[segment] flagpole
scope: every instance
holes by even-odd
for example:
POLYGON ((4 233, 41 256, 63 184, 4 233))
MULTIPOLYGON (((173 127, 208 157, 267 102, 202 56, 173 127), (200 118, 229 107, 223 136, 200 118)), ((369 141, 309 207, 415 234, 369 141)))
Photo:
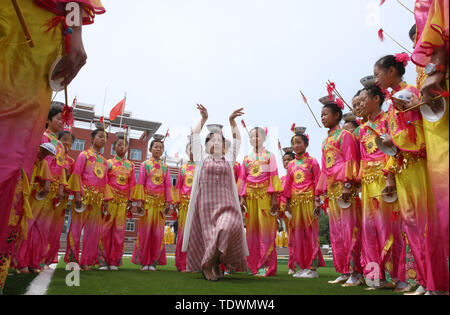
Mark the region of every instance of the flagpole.
POLYGON ((125 109, 126 101, 126 93, 125 91, 124 102, 123 109, 121 115, 120 124, 120 128, 122 127, 122 123, 123 115, 125 109))

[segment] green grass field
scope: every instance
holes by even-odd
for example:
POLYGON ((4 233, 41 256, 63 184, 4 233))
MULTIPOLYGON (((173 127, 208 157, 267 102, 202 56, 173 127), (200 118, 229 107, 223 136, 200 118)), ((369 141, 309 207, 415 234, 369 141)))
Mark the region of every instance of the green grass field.
MULTIPOLYGON (((80 287, 66 285, 65 279, 69 272, 65 270, 65 264, 60 262, 54 274, 47 292, 48 295, 146 295, 150 294, 165 295, 363 295, 375 295, 396 294, 389 290, 365 291, 363 286, 351 288, 344 288, 339 285, 331 285, 326 281, 333 280, 338 276, 332 267, 331 262, 327 262, 327 267, 319 269, 319 279, 296 279, 287 274, 287 260, 279 260, 277 276, 266 278, 255 277, 244 273, 236 273, 217 282, 206 282, 199 273, 180 273, 175 270, 173 258, 168 258, 168 266, 158 266, 158 271, 140 271, 140 267, 131 263, 129 257, 124 257, 124 264, 119 271, 106 271, 95 269, 88 271, 82 271, 80 275, 80 287)), ((26 282, 32 280, 33 275, 15 275, 8 278, 4 294, 24 294, 26 287, 26 282)))

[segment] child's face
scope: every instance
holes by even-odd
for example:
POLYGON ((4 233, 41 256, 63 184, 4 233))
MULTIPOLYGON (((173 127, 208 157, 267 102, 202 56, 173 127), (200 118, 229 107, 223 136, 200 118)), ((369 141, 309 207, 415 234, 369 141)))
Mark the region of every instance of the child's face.
POLYGON ((106 137, 105 132, 101 131, 98 131, 93 140, 93 145, 98 149, 100 149, 104 147, 106 143, 106 137))
POLYGON ((62 114, 60 113, 56 114, 58 115, 53 116, 51 120, 47 120, 48 125, 48 129, 55 133, 58 133, 63 130, 64 127, 62 119, 62 114))
POLYGON ((380 109, 379 102, 379 98, 378 96, 374 97, 371 97, 369 93, 367 91, 363 91, 361 94, 362 114, 363 117, 366 117, 372 113, 377 111, 380 109))
POLYGON ((392 76, 392 70, 379 67, 376 64, 374 67, 374 75, 376 80, 376 84, 382 88, 382 89, 386 89, 390 87, 391 86, 393 81, 392 76))
POLYGON ((305 153, 307 147, 301 136, 295 136, 293 140, 292 147, 294 151, 297 155, 301 155, 305 153))
POLYGON ((283 165, 286 170, 287 168, 289 163, 293 160, 292 156, 288 155, 285 155, 283 158, 283 165))
POLYGON ((68 153, 70 151, 72 144, 72 136, 68 134, 64 134, 60 139, 60 140, 64 147, 66 153, 68 153))
POLYGON ((337 113, 333 113, 331 109, 327 107, 324 107, 322 110, 321 115, 322 125, 323 123, 324 127, 330 129, 335 127, 339 123, 338 118, 339 120, 339 114, 337 113))
POLYGON ((150 151, 152 155, 153 158, 158 159, 161 157, 164 151, 164 145, 160 142, 155 142, 151 148, 150 151))
POLYGON ((119 157, 123 157, 125 155, 127 147, 125 142, 126 141, 121 139, 117 141, 115 147, 114 145, 114 150, 117 154, 119 157))
POLYGON ((250 143, 253 148, 257 148, 255 147, 258 146, 258 150, 262 149, 265 141, 265 135, 263 135, 255 129, 253 129, 250 133, 250 143))
POLYGON ((349 131, 351 133, 353 133, 356 128, 355 128, 354 124, 350 122, 346 122, 343 126, 343 129, 349 131))
POLYGON ((357 96, 355 96, 352 100, 352 104, 354 112, 358 117, 362 117, 361 114, 361 95, 357 96))

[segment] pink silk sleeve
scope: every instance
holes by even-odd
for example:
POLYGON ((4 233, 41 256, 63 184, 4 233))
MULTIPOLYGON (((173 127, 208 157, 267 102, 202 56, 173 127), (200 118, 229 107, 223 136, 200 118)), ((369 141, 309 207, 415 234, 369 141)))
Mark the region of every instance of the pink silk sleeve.
POLYGON ((73 171, 70 177, 68 184, 68 188, 70 191, 83 193, 82 188, 83 187, 81 177, 84 171, 87 159, 85 153, 81 152, 78 156, 75 162, 73 169, 73 171))
POLYGON ((282 192, 283 190, 280 179, 279 180, 278 173, 278 169, 275 155, 273 154, 272 154, 269 161, 270 180, 269 184, 268 193, 271 193, 282 192))
POLYGON ((356 140, 353 135, 347 132, 343 132, 341 148, 341 152, 344 151, 344 156, 343 154, 345 164, 338 172, 337 177, 336 175, 335 180, 343 182, 343 183, 356 181, 358 176, 359 170, 359 165, 357 144, 356 140))
POLYGON ((241 163, 240 177, 238 181, 238 192, 239 196, 245 196, 246 194, 246 180, 248 175, 246 166, 245 165, 245 158, 242 164, 241 163))
POLYGON ((286 178, 285 176, 285 181, 283 189, 283 195, 286 199, 290 199, 292 196, 292 181, 293 183, 292 176, 291 168, 292 167, 288 166, 287 171, 286 178))
POLYGON ((319 181, 321 174, 320 166, 319 165, 316 159, 312 159, 312 169, 314 184, 314 192, 316 196, 320 194, 317 189, 317 185, 319 181))
POLYGON ((165 197, 166 202, 167 202, 171 203, 173 199, 172 198, 172 189, 171 178, 169 169, 167 169, 166 177, 164 182, 165 190, 165 197))
POLYGON ((415 16, 417 28, 417 36, 416 45, 411 57, 412 61, 417 65, 424 68, 429 62, 436 48, 445 46, 448 53, 449 47, 449 0, 417 0, 415 7, 415 16))
POLYGON ((317 195, 321 195, 325 193, 327 189, 327 184, 325 171, 326 167, 325 155, 323 150, 322 148, 321 170, 316 187, 316 193, 317 195))

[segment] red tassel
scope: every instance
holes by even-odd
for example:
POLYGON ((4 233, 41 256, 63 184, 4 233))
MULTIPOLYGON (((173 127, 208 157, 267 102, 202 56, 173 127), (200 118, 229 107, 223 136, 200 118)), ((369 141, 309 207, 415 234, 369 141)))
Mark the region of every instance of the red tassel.
POLYGON ((327 210, 328 208, 329 202, 328 198, 325 198, 323 204, 321 206, 325 214, 327 214, 327 210))
POLYGON ((99 120, 101 124, 102 122, 103 124, 104 118, 102 115, 99 120))
POLYGON ((448 98, 449 96, 449 92, 447 91, 443 91, 435 90, 435 89, 431 91, 434 95, 435 94, 439 95, 445 98, 448 98))
POLYGON ((60 23, 65 21, 65 16, 57 16, 51 19, 46 23, 43 26, 48 28, 44 31, 47 33, 52 29, 56 29, 56 28, 60 23))
POLYGON ((244 120, 241 120, 241 122, 244 128, 247 128, 245 123, 244 120))
POLYGON ((380 41, 382 42, 384 41, 384 37, 383 30, 381 27, 378 32, 378 36, 380 41))
POLYGON ((73 108, 67 105, 65 105, 62 112, 62 120, 65 126, 71 127, 74 125, 74 121, 73 108))
POLYGON ((398 210, 394 210, 392 213, 392 221, 396 221, 398 220, 400 216, 400 212, 398 210))
POLYGON ((333 91, 335 88, 335 83, 332 82, 328 84, 327 85, 328 96, 330 101, 333 100, 333 91))
POLYGON ((291 131, 294 132, 295 130, 295 123, 294 123, 291 128, 291 131))
POLYGON ((385 2, 385 0, 381 0, 380 5, 381 7, 385 2))
POLYGON ((71 37, 70 35, 66 35, 65 37, 64 35, 65 48, 64 46, 65 50, 65 53, 68 54, 70 50, 71 46, 71 37))

